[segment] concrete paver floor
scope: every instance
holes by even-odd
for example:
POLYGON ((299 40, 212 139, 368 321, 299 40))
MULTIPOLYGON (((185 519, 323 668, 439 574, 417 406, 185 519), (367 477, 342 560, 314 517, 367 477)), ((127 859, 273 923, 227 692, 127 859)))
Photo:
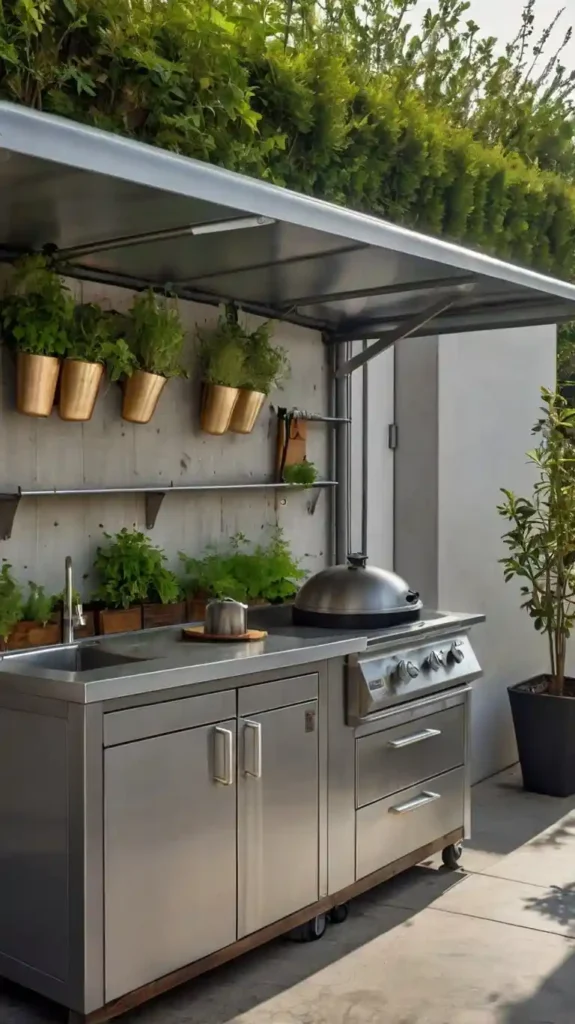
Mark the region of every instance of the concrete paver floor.
MULTIPOLYGON (((517 767, 475 786, 473 804, 473 838, 464 855, 461 872, 445 872, 436 858, 353 902, 346 924, 330 927, 322 941, 301 946, 280 939, 119 1019, 125 1024, 575 1024, 575 799, 564 801, 523 793, 517 767)), ((0 982, 0 1024, 56 1024, 64 1018, 60 1009, 9 984, 0 982)))

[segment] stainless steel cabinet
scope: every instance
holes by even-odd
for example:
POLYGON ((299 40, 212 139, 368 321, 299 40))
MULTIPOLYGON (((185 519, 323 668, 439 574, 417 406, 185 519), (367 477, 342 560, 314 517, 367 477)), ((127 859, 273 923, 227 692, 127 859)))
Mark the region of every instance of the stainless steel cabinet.
POLYGON ((236 747, 236 719, 109 747, 105 752, 105 976, 106 1002, 235 941, 236 937, 236 792, 234 782, 236 747))
POLYGON ((239 720, 238 755, 238 937, 243 937, 312 903, 319 898, 319 785, 317 699, 255 715, 239 720))

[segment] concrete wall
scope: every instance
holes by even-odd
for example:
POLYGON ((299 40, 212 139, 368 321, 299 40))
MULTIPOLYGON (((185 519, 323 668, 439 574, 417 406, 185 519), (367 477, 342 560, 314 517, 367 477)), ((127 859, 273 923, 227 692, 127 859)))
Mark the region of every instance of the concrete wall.
MULTIPOLYGON (((83 425, 63 423, 55 412, 47 422, 20 416, 14 410, 13 368, 5 357, 0 394, 0 492, 24 488, 62 488, 183 484, 197 482, 246 482, 272 477, 275 451, 276 419, 267 405, 252 436, 211 437, 198 431, 199 384, 196 373, 188 380, 169 381, 153 421, 147 426, 133 426, 120 420, 120 389, 114 384, 100 397, 92 422, 83 425)), ((167 495, 150 536, 163 547, 176 567, 178 550, 198 554, 206 544, 239 531, 256 540, 267 524, 280 523, 293 549, 313 572, 327 562, 327 492, 321 492, 314 515, 307 511, 313 492, 290 494, 257 492, 248 494, 167 495)), ((32 579, 55 591, 63 587, 64 557, 70 553, 75 560, 77 586, 89 572, 95 550, 104 530, 114 532, 124 526, 145 529, 143 496, 22 499, 11 539, 0 543, 0 555, 11 562, 21 580, 32 579)), ((326 414, 328 410, 328 379, 323 346, 319 335, 288 325, 279 325, 274 339, 288 350, 292 365, 292 377, 283 390, 272 395, 270 401, 326 414)), ((193 368, 193 326, 216 320, 217 310, 182 302, 181 315, 189 331, 185 360, 193 368)), ((328 427, 310 424, 308 455, 326 478, 328 465, 328 427)), ((81 289, 84 301, 97 300, 112 308, 125 309, 131 302, 130 292, 85 284, 81 289)), ((87 578, 81 588, 87 597, 91 582, 87 578)))
POLYGON ((504 585, 498 560, 504 552, 501 540, 504 524, 495 511, 502 485, 521 493, 529 493, 535 476, 523 456, 533 442, 529 433, 538 413, 540 386, 553 384, 555 368, 555 331, 551 327, 403 341, 396 350, 396 414, 399 426, 399 446, 396 456, 396 569, 422 591, 423 598, 439 607, 484 612, 488 621, 474 630, 473 641, 486 675, 475 687, 473 706, 473 777, 478 780, 515 761, 516 753, 506 690, 508 685, 545 669, 546 649, 519 605, 518 585, 504 585))

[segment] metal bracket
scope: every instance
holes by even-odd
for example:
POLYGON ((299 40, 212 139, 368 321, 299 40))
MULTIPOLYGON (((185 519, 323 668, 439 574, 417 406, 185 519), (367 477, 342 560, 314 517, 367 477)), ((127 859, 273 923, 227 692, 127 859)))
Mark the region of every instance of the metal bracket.
POLYGON ((7 540, 11 538, 13 525, 16 513, 18 509, 21 498, 20 493, 0 493, 0 540, 7 540))
POLYGON ((145 492, 145 525, 147 530, 152 530, 155 526, 158 514, 165 497, 165 492, 155 491, 145 492))
MULTIPOLYGON (((465 283, 454 288, 450 293, 446 293, 432 304, 395 328, 386 331, 371 345, 341 365, 335 372, 336 377, 340 378, 350 375, 353 371, 366 363, 404 338, 411 335, 434 319, 440 314, 453 305, 462 294, 467 294, 474 290, 474 284, 465 283)), ((335 339, 339 341, 347 341, 359 340, 351 331, 348 335, 335 339)), ((373 336, 378 334, 377 325, 373 325, 373 336)), ((368 326, 363 324, 362 330, 367 332, 368 326)), ((360 328, 359 324, 357 328, 359 334, 360 328)))

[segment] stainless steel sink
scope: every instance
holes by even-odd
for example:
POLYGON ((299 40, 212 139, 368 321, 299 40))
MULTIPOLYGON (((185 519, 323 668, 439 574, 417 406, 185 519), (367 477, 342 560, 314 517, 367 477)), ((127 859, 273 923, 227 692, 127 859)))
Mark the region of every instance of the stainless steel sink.
POLYGON ((0 664, 5 671, 16 671, 20 673, 35 669, 72 673, 76 674, 138 662, 143 659, 104 650, 95 645, 79 646, 75 646, 24 652, 6 656, 0 664))

